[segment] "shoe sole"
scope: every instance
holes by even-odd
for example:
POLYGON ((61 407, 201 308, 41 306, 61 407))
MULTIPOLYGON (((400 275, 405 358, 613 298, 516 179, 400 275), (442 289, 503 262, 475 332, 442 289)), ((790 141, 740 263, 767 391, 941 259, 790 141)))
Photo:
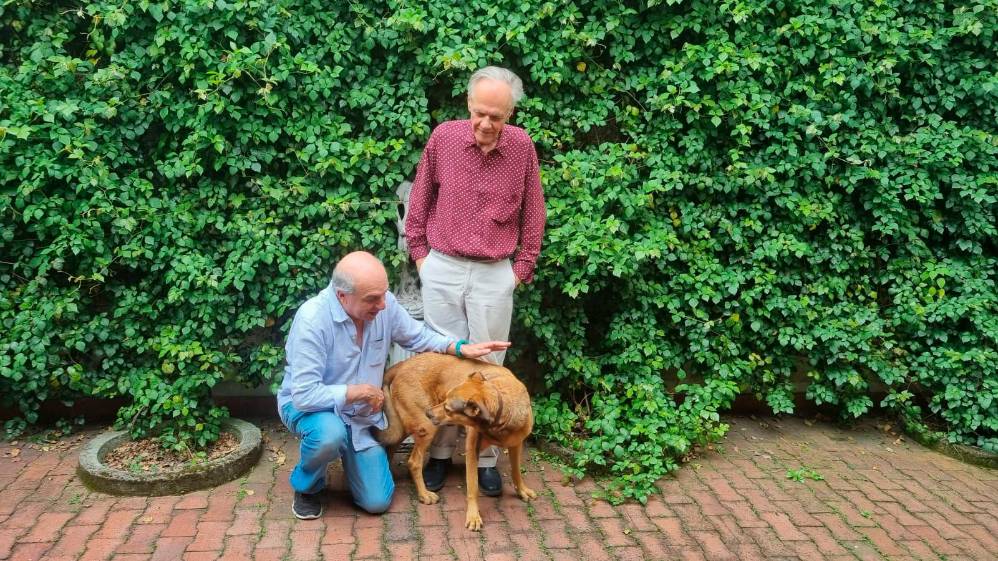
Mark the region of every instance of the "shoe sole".
POLYGON ((301 520, 310 520, 320 518, 323 512, 320 508, 319 514, 311 515, 302 515, 295 511, 292 506, 292 512, 295 517, 301 520))
POLYGON ((502 493, 502 488, 494 490, 487 490, 480 487, 480 490, 483 495, 491 497, 499 497, 502 493))

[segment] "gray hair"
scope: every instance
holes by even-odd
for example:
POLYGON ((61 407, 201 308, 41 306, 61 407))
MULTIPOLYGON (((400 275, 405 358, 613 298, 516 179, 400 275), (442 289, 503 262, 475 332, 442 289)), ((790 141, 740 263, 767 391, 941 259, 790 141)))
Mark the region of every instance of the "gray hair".
POLYGON ((514 106, 523 98, 524 94, 522 81, 516 74, 505 68, 494 66, 486 66, 476 71, 469 80, 468 87, 468 96, 471 97, 473 88, 476 83, 484 79, 494 80, 506 83, 510 87, 514 106))
POLYGON ((340 270, 340 267, 336 267, 333 272, 332 279, 333 288, 346 294, 352 294, 355 289, 355 285, 354 280, 351 275, 350 275, 344 271, 340 270))

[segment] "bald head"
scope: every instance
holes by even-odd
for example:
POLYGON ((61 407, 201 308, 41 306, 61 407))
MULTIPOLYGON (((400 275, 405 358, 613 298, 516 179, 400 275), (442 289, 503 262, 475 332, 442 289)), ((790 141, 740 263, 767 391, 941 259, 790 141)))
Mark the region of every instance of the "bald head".
POLYGON ((363 288, 373 285, 378 286, 383 285, 387 288, 387 275, 384 267, 378 258, 368 252, 356 251, 346 255, 336 265, 333 272, 333 284, 336 289, 345 293, 351 294, 363 288))
POLYGON ((356 321, 373 321, 374 317, 385 307, 385 298, 388 288, 388 279, 384 266, 373 254, 359 251, 348 254, 339 261, 333 271, 333 282, 337 298, 348 315, 356 321))

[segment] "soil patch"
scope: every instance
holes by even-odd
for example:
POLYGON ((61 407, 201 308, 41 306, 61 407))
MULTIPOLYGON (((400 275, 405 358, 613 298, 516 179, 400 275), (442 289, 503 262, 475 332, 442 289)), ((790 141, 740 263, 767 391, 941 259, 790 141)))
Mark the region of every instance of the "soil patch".
POLYGON ((132 473, 157 473, 179 471, 194 465, 226 456, 239 448, 239 441, 235 435, 223 431, 217 441, 209 445, 207 449, 200 453, 183 453, 163 448, 156 439, 144 439, 123 443, 108 452, 102 461, 109 467, 132 473))

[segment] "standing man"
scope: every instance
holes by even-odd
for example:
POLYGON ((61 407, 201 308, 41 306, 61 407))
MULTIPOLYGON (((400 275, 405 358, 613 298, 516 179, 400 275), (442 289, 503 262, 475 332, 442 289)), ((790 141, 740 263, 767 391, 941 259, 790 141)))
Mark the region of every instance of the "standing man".
MULTIPOLYGON (((422 156, 410 194, 405 236, 421 280, 425 322, 432 328, 451 337, 478 340, 507 340, 512 314, 513 290, 521 283, 531 282, 540 250, 546 216, 537 155, 532 141, 524 130, 506 123, 523 94, 521 79, 507 69, 490 66, 476 71, 469 80, 467 101, 470 119, 444 122, 432 132, 422 156)), ((456 447, 457 427, 447 427, 438 431, 423 478, 428 489, 436 491, 443 486, 451 455, 456 447)), ((484 494, 495 497, 501 493, 501 479, 495 467, 499 450, 492 446, 479 456, 479 485, 484 494)), ((505 351, 495 351, 486 359, 502 365, 505 351)))
POLYGON ((300 307, 293 321, 286 346, 287 361, 284 378, 277 399, 281 421, 301 439, 300 460, 290 475, 290 483, 295 492, 292 512, 298 519, 314 519, 322 514, 320 491, 324 488, 326 470, 329 463, 340 457, 355 504, 371 513, 382 513, 389 507, 394 490, 386 450, 376 442, 370 432, 371 426, 384 429, 387 425, 383 412, 382 379, 390 342, 395 342, 412 352, 432 351, 475 358, 494 352, 503 352, 510 343, 493 341, 473 344, 440 335, 410 317, 388 290, 388 280, 384 267, 376 257, 367 252, 355 252, 347 255, 336 265, 330 285, 300 307))

